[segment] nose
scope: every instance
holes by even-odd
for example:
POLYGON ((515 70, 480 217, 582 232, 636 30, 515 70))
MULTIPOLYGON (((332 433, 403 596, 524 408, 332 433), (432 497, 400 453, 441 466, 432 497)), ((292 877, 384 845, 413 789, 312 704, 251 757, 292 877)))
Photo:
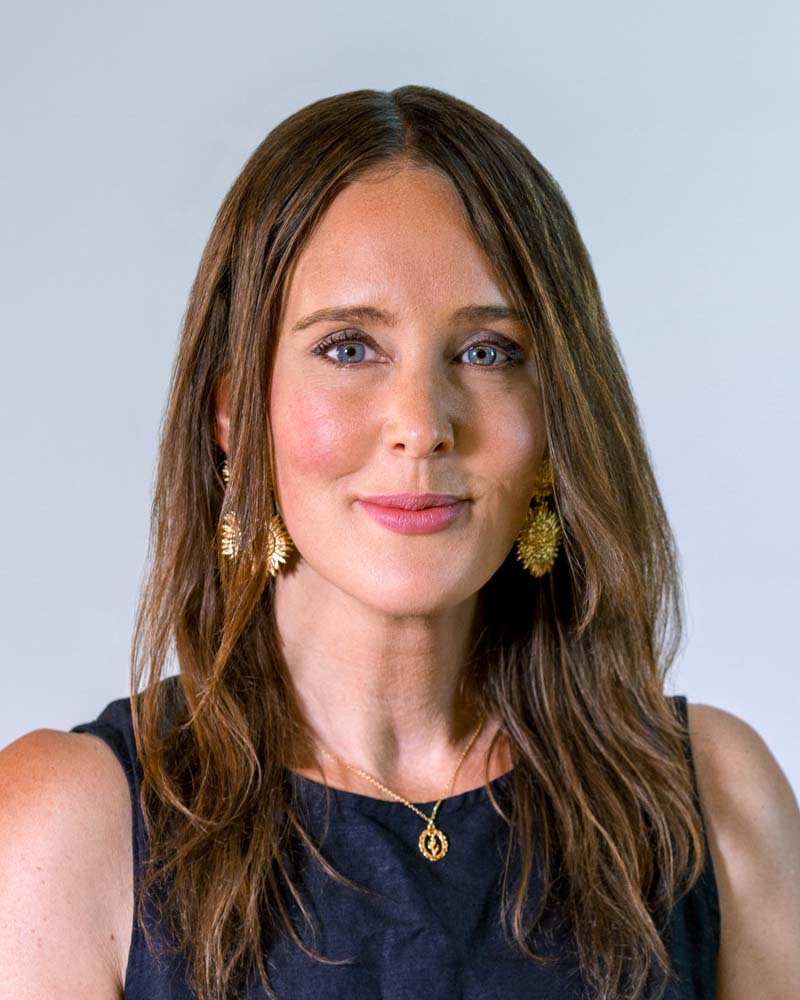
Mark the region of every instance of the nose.
POLYGON ((428 359, 427 363, 408 367, 405 371, 399 371, 403 366, 399 364, 387 390, 384 426, 385 443, 390 450, 398 450, 414 457, 423 457, 429 454, 450 451, 454 445, 453 402, 446 381, 433 363, 428 359))

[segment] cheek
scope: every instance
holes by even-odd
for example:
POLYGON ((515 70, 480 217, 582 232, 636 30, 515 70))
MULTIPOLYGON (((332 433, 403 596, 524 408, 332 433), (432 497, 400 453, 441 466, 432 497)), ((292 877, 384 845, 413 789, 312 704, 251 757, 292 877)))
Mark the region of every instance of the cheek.
POLYGON ((314 476, 330 478, 342 473, 351 465, 358 439, 355 422, 342 412, 342 408, 319 394, 299 391, 286 406, 278 401, 272 412, 278 470, 280 478, 314 476))
POLYGON ((536 469, 546 446, 546 435, 543 406, 538 392, 528 388, 519 394, 510 393, 498 400, 490 412, 486 412, 478 424, 478 428, 484 428, 481 445, 496 473, 503 472, 519 483, 522 489, 526 489, 526 480, 535 478, 536 469))
POLYGON ((535 474, 546 446, 546 436, 541 422, 532 422, 519 421, 516 428, 511 437, 511 447, 515 456, 518 467, 517 471, 521 479, 525 479, 526 471, 535 474))

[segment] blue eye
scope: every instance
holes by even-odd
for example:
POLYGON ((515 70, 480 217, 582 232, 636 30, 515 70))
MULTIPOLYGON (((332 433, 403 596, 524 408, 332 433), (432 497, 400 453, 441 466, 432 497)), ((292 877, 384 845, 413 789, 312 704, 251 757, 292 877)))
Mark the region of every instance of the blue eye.
MULTIPOLYGON (((477 352, 473 357, 481 357, 481 360, 487 357, 490 359, 497 356, 497 350, 491 341, 484 341, 471 346, 463 353, 477 352)), ((485 365, 481 363, 478 367, 502 367, 504 366, 485 365)))
MULTIPOLYGON (((472 358, 478 362, 466 366, 494 370, 505 369, 518 366, 524 362, 524 355, 521 349, 511 340, 496 334, 487 334, 464 349, 458 357, 472 353, 472 358), (498 356, 496 348, 500 348, 502 354, 506 354, 507 360, 500 364, 491 364, 492 360, 498 356), (488 359, 489 363, 482 363, 488 359)), ((364 359, 362 354, 354 359, 352 351, 356 347, 377 349, 372 338, 358 331, 344 330, 327 336, 312 350, 312 354, 321 356, 328 362, 340 368, 359 366, 358 362, 364 359), (338 359, 328 357, 328 352, 334 347, 343 349, 338 359), (344 350, 350 353, 344 354, 349 360, 342 360, 344 350)))
POLYGON ((354 345, 364 347, 368 345, 376 349, 373 339, 354 330, 343 330, 330 335, 325 338, 310 352, 315 355, 320 355, 328 362, 340 368, 347 367, 357 367, 357 364, 352 364, 348 361, 335 359, 327 356, 329 351, 334 347, 343 351, 337 353, 340 359, 345 349, 351 352, 349 355, 343 355, 352 359, 352 352, 354 345))
POLYGON ((352 367, 351 362, 363 360, 363 350, 366 345, 360 340, 348 335, 347 339, 328 340, 321 343, 314 353, 322 353, 326 360, 339 367, 352 367), (336 359, 328 357, 327 353, 336 347, 336 359), (362 353, 360 357, 354 359, 354 354, 360 346, 362 353))

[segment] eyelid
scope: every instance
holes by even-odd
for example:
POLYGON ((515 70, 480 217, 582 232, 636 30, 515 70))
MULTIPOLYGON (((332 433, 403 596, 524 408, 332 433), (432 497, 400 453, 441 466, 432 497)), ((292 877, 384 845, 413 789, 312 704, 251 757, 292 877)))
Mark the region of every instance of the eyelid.
POLYGON ((488 343, 493 343, 500 347, 513 357, 518 357, 521 361, 524 357, 524 349, 513 338, 495 331, 484 331, 466 345, 463 350, 467 350, 476 344, 487 342, 488 343))
POLYGON ((351 329, 344 329, 329 334, 322 338, 311 350, 311 355, 325 355, 335 346, 346 343, 357 342, 361 342, 375 350, 379 350, 373 338, 359 330, 351 329))

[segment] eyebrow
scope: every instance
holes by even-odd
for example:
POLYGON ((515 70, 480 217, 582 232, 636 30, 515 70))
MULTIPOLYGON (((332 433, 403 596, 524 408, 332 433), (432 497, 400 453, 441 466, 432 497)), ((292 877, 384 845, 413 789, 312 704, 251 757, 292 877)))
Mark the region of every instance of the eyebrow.
MULTIPOLYGON (((292 332, 300 331, 322 321, 351 322, 373 321, 392 327, 397 325, 399 321, 397 316, 367 305, 346 305, 319 309, 298 320, 292 327, 292 332)), ((457 309, 450 317, 450 322, 467 321, 474 322, 508 320, 523 322, 523 318, 517 310, 502 305, 469 305, 457 309)))

